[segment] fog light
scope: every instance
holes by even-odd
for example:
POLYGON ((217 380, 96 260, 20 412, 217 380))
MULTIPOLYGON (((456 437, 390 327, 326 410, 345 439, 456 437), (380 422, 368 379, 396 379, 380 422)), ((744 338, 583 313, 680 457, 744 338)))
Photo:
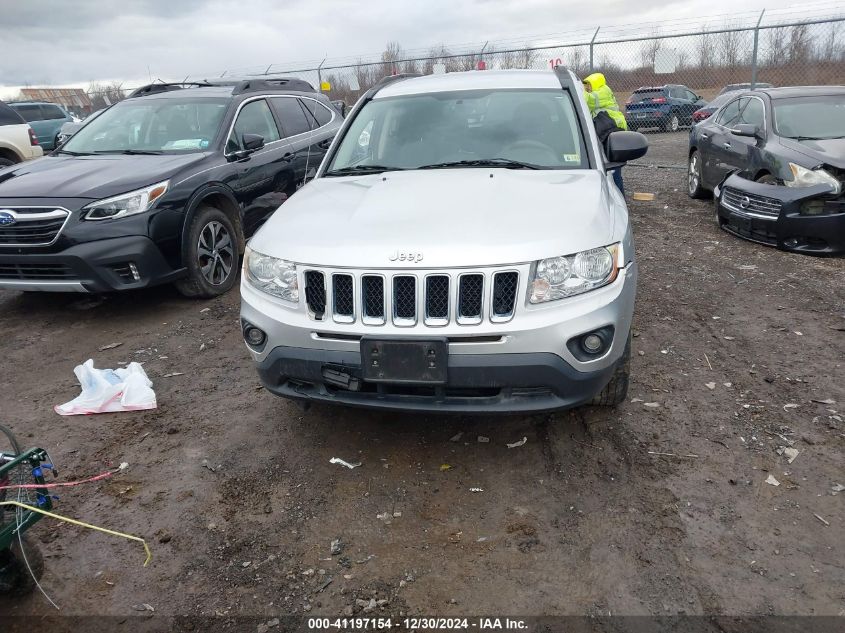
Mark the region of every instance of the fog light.
POLYGON ((801 215, 822 215, 825 211, 825 200, 811 200, 803 203, 801 207, 801 215))
POLYGON ((248 326, 244 331, 244 337, 247 343, 252 346, 257 347, 264 343, 266 336, 263 331, 253 326, 248 326))
POLYGON ((135 263, 130 261, 129 265, 130 271, 135 281, 140 281, 141 278, 139 272, 135 263))
POLYGON ((582 345, 585 351, 591 354, 597 353, 602 350, 603 344, 603 340, 598 335, 594 334, 589 334, 583 338, 582 345))

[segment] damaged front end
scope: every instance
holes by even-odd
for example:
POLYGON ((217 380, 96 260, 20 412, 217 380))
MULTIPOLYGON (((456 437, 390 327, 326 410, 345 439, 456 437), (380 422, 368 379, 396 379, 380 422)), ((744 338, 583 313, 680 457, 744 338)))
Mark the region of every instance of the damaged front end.
POLYGON ((794 252, 824 256, 845 255, 845 198, 840 187, 838 192, 832 192, 830 186, 822 184, 805 187, 790 187, 751 181, 736 172, 727 177, 714 191, 719 224, 724 229, 742 238, 794 252))

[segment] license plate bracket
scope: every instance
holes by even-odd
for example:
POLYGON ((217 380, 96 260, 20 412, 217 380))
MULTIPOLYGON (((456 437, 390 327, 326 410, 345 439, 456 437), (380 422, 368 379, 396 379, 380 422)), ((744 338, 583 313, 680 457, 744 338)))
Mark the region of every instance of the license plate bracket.
POLYGON ((362 375, 365 381, 380 383, 415 384, 446 384, 448 373, 448 340, 444 338, 431 338, 410 340, 399 338, 377 338, 363 337, 360 345, 362 364, 362 375))

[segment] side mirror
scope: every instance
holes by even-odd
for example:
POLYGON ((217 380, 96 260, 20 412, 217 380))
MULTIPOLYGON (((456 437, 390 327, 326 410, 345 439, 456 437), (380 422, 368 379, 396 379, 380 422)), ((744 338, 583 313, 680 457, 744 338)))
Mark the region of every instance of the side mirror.
POLYGON ((607 170, 614 169, 623 165, 628 161, 640 158, 646 154, 648 150, 648 141, 644 135, 638 132, 626 131, 618 131, 610 134, 607 141, 607 157, 609 162, 605 165, 607 170))
POLYGON ((242 145, 245 151, 250 152, 257 151, 265 146, 264 139, 261 135, 253 134, 243 134, 242 139, 242 145))
POLYGON ((730 130, 731 133, 737 136, 757 138, 762 138, 762 133, 758 126, 751 124, 739 124, 730 130))

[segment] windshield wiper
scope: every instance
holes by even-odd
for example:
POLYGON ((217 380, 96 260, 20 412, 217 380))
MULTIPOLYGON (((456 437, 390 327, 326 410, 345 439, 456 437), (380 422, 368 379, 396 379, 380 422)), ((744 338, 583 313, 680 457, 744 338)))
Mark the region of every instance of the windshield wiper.
POLYGON ((58 149, 53 152, 59 154, 64 154, 72 156, 89 156, 93 153, 85 152, 75 152, 63 149, 58 149))
POLYGON ((434 169, 460 167, 489 167, 487 166, 521 169, 544 169, 544 167, 530 163, 503 158, 490 158, 488 159, 478 159, 454 161, 430 164, 419 167, 419 169, 434 169))
POLYGON ((125 150, 108 150, 96 151, 95 154, 111 154, 134 155, 159 155, 163 153, 162 151, 152 150, 147 150, 127 149, 125 150))
POLYGON ((386 171, 402 171, 404 168, 379 165, 365 164, 367 165, 357 165, 333 170, 326 172, 325 176, 339 176, 356 174, 361 173, 378 173, 386 171))
POLYGON ((841 136, 827 136, 823 137, 815 136, 796 136, 792 137, 787 137, 793 140, 803 141, 804 140, 828 140, 840 138, 844 138, 841 136))

